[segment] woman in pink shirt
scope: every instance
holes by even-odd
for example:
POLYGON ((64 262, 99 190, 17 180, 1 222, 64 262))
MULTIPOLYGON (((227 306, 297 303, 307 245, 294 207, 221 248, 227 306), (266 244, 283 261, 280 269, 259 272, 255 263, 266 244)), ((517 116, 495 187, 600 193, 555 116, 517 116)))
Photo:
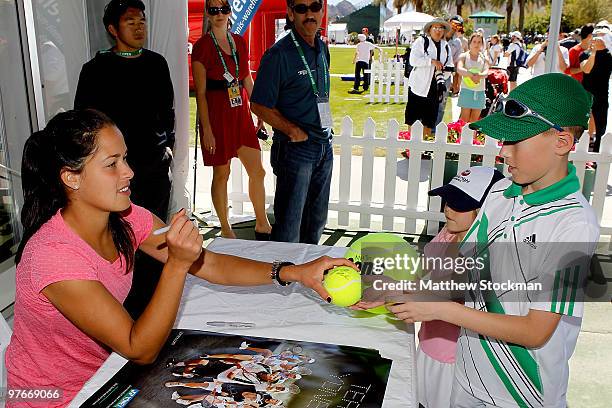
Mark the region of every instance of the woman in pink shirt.
POLYGON ((62 397, 56 400, 7 400, 7 406, 66 406, 113 351, 137 363, 147 364, 154 361, 174 324, 187 272, 214 283, 226 285, 265 285, 276 279, 281 285, 296 281, 311 288, 329 302, 329 296, 321 284, 324 271, 338 265, 355 266, 347 260, 324 257, 303 265, 269 264, 202 250, 202 238, 182 210, 173 216, 168 233, 155 236, 150 232, 165 225, 148 211, 130 203, 130 183, 133 173, 126 161, 126 147, 121 132, 107 116, 94 110, 62 112, 54 117, 44 130, 33 134, 24 147, 22 174, 24 197, 22 216, 24 234, 17 253, 16 292, 14 330, 6 355, 9 389, 58 389, 62 397), (137 247, 165 264, 159 283, 151 300, 141 317, 134 322, 122 306, 131 286, 134 254, 137 247))

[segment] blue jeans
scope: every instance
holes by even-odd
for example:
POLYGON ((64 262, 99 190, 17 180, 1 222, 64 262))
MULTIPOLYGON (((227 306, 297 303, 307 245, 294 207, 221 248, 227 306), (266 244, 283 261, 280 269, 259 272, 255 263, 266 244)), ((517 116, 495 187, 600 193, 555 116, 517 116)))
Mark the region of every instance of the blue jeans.
POLYGON ((330 188, 333 163, 333 153, 331 141, 323 143, 318 143, 310 140, 296 143, 274 140, 271 150, 271 162, 274 173, 277 177, 274 205, 275 222, 272 232, 272 240, 284 242, 297 242, 313 244, 318 244, 327 220, 330 188))

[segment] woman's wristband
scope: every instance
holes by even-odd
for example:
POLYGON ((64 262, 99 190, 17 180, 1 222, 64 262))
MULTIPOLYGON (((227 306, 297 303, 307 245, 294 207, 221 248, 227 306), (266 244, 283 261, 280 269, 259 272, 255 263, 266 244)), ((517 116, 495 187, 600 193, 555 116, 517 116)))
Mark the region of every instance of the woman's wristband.
POLYGON ((275 285, 282 286, 282 287, 290 285, 293 282, 289 281, 285 281, 280 278, 280 273, 283 267, 288 266, 292 266, 295 264, 290 262, 274 261, 272 264, 272 268, 270 274, 271 279, 275 285))

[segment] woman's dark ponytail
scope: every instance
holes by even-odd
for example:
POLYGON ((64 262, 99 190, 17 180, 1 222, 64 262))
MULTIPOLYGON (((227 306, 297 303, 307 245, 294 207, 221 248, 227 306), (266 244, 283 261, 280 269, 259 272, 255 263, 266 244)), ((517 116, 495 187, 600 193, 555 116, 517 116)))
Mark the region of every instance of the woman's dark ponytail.
MULTIPOLYGON (((32 134, 25 143, 21 168, 24 202, 21 214, 21 220, 24 232, 16 254, 16 263, 20 262, 25 247, 30 238, 59 210, 67 205, 68 199, 64 185, 61 180, 60 173, 65 168, 78 173, 82 171, 87 158, 94 153, 97 145, 97 136, 100 130, 107 126, 114 126, 114 122, 101 112, 89 110, 73 110, 61 113, 51 119, 44 130, 32 134)), ((134 233, 129 224, 117 213, 111 213, 109 225, 115 245, 126 260, 127 270, 131 270, 134 258, 134 233)))
POLYGON ((24 232, 16 256, 16 263, 20 262, 25 245, 35 232, 61 208, 66 205, 66 195, 59 179, 59 172, 56 177, 49 177, 57 166, 53 150, 53 137, 50 133, 51 129, 43 130, 33 133, 27 140, 24 147, 21 169, 24 203, 21 213, 21 221, 24 232))

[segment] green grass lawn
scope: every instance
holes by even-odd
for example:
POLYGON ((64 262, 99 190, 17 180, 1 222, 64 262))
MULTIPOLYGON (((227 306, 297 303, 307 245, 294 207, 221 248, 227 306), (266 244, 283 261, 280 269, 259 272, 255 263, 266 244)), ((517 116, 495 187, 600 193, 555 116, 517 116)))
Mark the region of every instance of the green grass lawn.
MULTIPOLYGON (((355 48, 334 47, 330 47, 330 55, 331 59, 330 64, 330 74, 354 74, 354 64, 352 63, 355 51, 355 48)), ((383 47, 384 52, 386 57, 392 57, 395 53, 395 47, 383 47)), ((401 54, 404 54, 405 47, 400 46, 397 51, 401 54)), ((375 60, 379 58, 379 51, 376 49, 374 56, 375 60)))

